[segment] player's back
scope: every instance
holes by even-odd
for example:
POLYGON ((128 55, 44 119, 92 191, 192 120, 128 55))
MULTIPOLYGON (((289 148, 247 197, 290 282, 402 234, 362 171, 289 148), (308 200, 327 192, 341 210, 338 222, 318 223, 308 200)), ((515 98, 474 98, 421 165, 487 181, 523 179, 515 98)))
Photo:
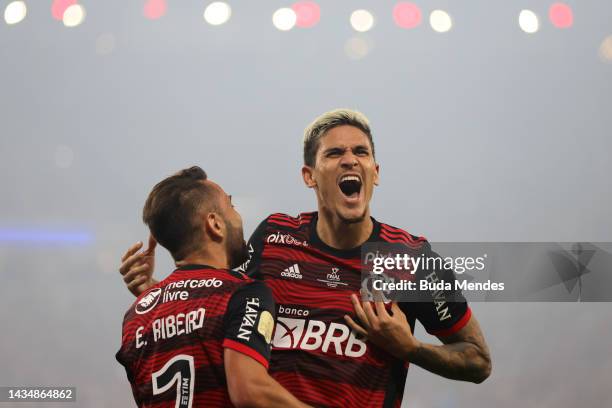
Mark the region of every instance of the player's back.
POLYGON ((233 295, 241 288, 259 284, 239 273, 198 265, 190 265, 176 270, 167 278, 140 296, 126 313, 123 325, 122 345, 116 359, 125 367, 136 402, 141 407, 166 407, 227 406, 231 405, 228 394, 223 363, 223 342, 233 341, 226 336, 228 306, 233 295))

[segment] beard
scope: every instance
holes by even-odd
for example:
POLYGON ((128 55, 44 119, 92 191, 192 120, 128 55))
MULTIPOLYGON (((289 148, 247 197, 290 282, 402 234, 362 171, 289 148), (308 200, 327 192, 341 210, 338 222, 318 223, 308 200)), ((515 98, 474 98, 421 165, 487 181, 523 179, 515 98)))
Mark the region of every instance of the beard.
POLYGON ((228 225, 226 245, 226 250, 230 269, 236 268, 243 264, 248 258, 249 254, 247 244, 244 239, 243 232, 241 227, 234 227, 226 221, 226 225, 228 225))

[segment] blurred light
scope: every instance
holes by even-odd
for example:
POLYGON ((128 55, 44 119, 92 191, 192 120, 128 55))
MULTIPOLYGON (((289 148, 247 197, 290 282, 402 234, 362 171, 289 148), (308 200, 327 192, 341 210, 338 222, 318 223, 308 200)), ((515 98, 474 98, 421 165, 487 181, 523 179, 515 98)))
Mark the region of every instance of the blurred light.
POLYGON ((6 23, 10 25, 16 24, 22 21, 26 17, 27 13, 27 9, 26 4, 22 1, 13 1, 6 6, 4 14, 4 18, 6 23))
POLYGON ((74 158, 74 154, 72 149, 67 146, 61 145, 56 148, 54 156, 56 166, 60 168, 69 168, 72 164, 74 158))
POLYGON ((366 10, 361 9, 353 12, 350 17, 350 22, 353 29, 359 32, 364 32, 368 31, 373 27, 374 23, 374 17, 370 12, 366 10))
POLYGON ((143 9, 143 13, 146 18, 154 20, 154 19, 158 19, 162 17, 166 14, 167 9, 167 5, 166 0, 148 0, 145 4, 143 9))
POLYGON ((417 27, 421 23, 422 15, 420 10, 417 5, 407 2, 401 2, 397 3, 393 10, 393 17, 395 22, 399 27, 409 29, 417 27))
POLYGON ((371 43, 365 39, 360 37, 351 37, 346 43, 344 49, 345 53, 350 59, 355 60, 360 60, 368 55, 372 47, 371 43))
POLYGON ((204 18, 206 22, 212 25, 220 25, 226 23, 230 19, 231 15, 231 10, 230 6, 226 3, 222 2, 214 2, 207 6, 204 12, 204 18))
POLYGON ((519 15, 519 25, 521 29, 525 32, 530 34, 539 31, 539 20, 537 15, 533 11, 529 10, 522 10, 519 15))
POLYGON ((110 274, 114 274, 116 269, 117 261, 117 253, 113 250, 104 249, 100 250, 96 253, 96 262, 98 267, 101 272, 110 274))
POLYGON ((0 243, 57 244, 87 244, 94 240, 91 233, 83 231, 58 231, 41 229, 27 228, 0 228, 0 243))
POLYGON ((75 27, 81 24, 85 17, 85 10, 81 4, 75 4, 68 7, 65 11, 63 17, 63 22, 66 27, 75 27))
POLYGON ((63 21, 63 16, 65 11, 68 7, 77 3, 77 0, 54 0, 51 7, 51 10, 53 18, 59 21, 63 21))
POLYGON ((320 19, 320 8, 318 4, 314 2, 310 1, 301 1, 293 4, 292 8, 296 14, 297 18, 296 23, 297 27, 306 28, 312 27, 318 23, 320 19))
POLYGON ((568 5, 561 3, 556 3, 550 6, 549 13, 549 17, 553 25, 558 28, 570 28, 573 24, 573 14, 572 10, 568 5))
POLYGON ((101 55, 106 55, 110 54, 114 51, 115 45, 115 38, 113 34, 109 33, 104 33, 97 37, 96 42, 96 54, 101 55))
POLYGON ((612 63, 612 35, 609 35, 609 36, 605 38, 600 46, 599 51, 599 55, 601 59, 605 62, 610 63, 612 63))
POLYGON ((433 30, 440 33, 444 33, 449 31, 452 27, 452 20, 449 14, 442 10, 434 10, 430 15, 430 24, 433 30))
POLYGON ((282 31, 287 31, 293 28, 296 24, 297 18, 295 11, 290 8, 281 8, 274 12, 272 19, 274 26, 278 29, 282 31))

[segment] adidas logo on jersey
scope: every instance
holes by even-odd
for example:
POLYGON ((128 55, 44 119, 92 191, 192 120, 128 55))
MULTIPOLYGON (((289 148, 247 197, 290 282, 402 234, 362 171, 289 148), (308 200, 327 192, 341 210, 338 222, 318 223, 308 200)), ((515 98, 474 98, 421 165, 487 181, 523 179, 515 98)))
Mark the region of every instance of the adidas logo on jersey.
POLYGON ((285 269, 281 272, 281 276, 284 277, 298 279, 302 279, 303 277, 301 273, 300 272, 298 264, 295 264, 285 269))

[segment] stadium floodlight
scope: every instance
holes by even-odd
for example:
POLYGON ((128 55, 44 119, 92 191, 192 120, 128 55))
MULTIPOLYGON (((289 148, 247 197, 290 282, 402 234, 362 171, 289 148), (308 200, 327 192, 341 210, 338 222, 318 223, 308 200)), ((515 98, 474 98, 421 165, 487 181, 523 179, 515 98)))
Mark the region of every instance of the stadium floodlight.
POLYGON ((148 0, 145 4, 143 8, 143 13, 146 18, 153 20, 159 19, 165 15, 167 11, 167 4, 166 0, 148 0))
POLYGON ((296 24, 297 18, 295 11, 290 8, 280 8, 274 12, 272 19, 274 25, 278 30, 285 31, 291 30, 296 24))
POLYGON ((296 25, 301 28, 308 28, 312 27, 318 23, 320 19, 320 8, 318 4, 312 1, 301 1, 293 4, 291 8, 293 9, 297 16, 296 25))
POLYGON ((397 25, 402 28, 409 29, 417 27, 421 23, 422 17, 421 11, 418 6, 412 3, 408 2, 400 2, 395 5, 393 12, 393 18, 396 24, 397 25))
POLYGON ((68 7, 65 11, 63 17, 63 22, 66 27, 75 27, 79 25, 84 21, 85 17, 85 10, 83 6, 79 4, 75 4, 68 7))
POLYGON ((429 20, 431 26, 433 30, 439 33, 444 33, 450 31, 453 25, 451 16, 445 11, 441 10, 435 10, 431 12, 429 20))
POLYGON ((76 4, 78 0, 53 0, 51 7, 51 12, 52 16, 55 20, 62 21, 65 10, 70 6, 76 4))
POLYGON ((230 19, 231 15, 231 7, 227 3, 223 2, 213 2, 206 7, 203 17, 207 23, 215 26, 224 24, 230 19))
POLYGON ((549 13, 549 17, 552 24, 556 27, 561 29, 570 28, 573 24, 573 14, 572 10, 568 5, 561 3, 555 3, 550 6, 549 13))
POLYGON ((13 1, 6 6, 4 14, 4 18, 7 25, 12 25, 16 24, 20 22, 26 17, 27 13, 27 7, 24 1, 13 1))
POLYGON ((353 29, 358 32, 366 32, 370 30, 374 24, 374 16, 367 10, 360 9, 353 12, 350 17, 350 23, 353 29))
POLYGON ((537 15, 533 11, 525 9, 520 12, 519 17, 519 25, 522 30, 527 33, 530 34, 536 33, 539 29, 539 20, 537 15))

